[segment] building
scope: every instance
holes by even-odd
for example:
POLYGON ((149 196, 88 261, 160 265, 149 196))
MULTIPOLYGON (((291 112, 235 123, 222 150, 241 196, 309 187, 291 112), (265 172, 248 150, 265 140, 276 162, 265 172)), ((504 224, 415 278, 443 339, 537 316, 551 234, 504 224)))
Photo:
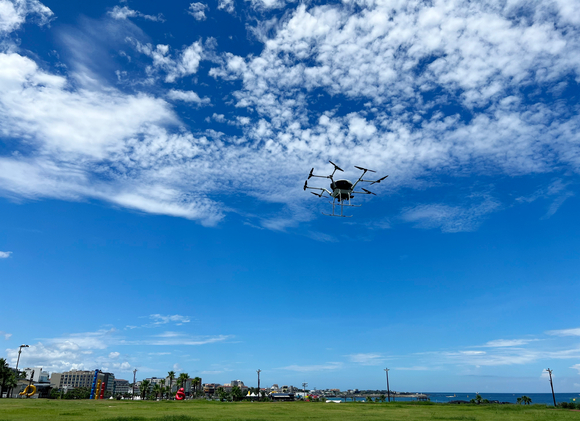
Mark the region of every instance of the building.
MULTIPOLYGON (((61 389, 65 386, 75 388, 81 387, 92 388, 95 371, 89 371, 71 370, 71 371, 60 373, 53 373, 50 379, 51 387, 61 389)), ((115 378, 113 373, 99 371, 97 379, 104 383, 107 391, 113 394, 114 382, 115 378)))
POLYGON ((115 379, 114 382, 114 393, 115 395, 122 394, 126 394, 131 392, 129 391, 132 391, 131 385, 130 385, 129 381, 122 379, 115 379))
POLYGON ((32 378, 33 382, 38 383, 49 383, 49 373, 45 371, 42 370, 42 367, 35 367, 31 368, 26 368, 23 370, 26 374, 26 379, 30 380, 32 374, 32 378))

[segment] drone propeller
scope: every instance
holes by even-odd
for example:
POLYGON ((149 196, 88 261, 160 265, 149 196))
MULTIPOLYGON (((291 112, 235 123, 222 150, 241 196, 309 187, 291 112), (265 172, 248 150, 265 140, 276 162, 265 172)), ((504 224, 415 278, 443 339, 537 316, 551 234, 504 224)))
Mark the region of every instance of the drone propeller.
POLYGON ((313 172, 314 168, 312 168, 309 174, 308 179, 309 179, 313 176, 313 172))
POLYGON ((321 197, 323 197, 321 196, 325 193, 323 192, 319 194, 315 193, 316 192, 312 192, 310 193, 316 196, 321 197))
POLYGON ((369 194, 376 195, 376 194, 368 190, 361 187, 361 191, 362 190, 367 194, 369 194))
POLYGON ((305 181, 304 188, 303 187, 304 191, 306 190, 308 186, 307 185, 307 181, 305 181))
POLYGON ((366 171, 371 172, 375 173, 377 171, 372 170, 357 166, 354 167, 356 168, 363 171, 368 172, 366 171))
POLYGON ((338 170, 342 172, 344 172, 344 170, 339 167, 331 161, 328 162, 330 163, 338 170))
POLYGON ((388 177, 388 175, 383 177, 378 180, 372 182, 371 185, 377 183, 379 183, 388 177))

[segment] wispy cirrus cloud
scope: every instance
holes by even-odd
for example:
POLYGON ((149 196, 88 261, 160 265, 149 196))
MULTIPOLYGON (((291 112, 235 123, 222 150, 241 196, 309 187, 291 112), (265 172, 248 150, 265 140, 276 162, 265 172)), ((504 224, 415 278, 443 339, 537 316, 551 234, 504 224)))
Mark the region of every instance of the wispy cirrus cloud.
POLYGON ((154 21, 164 22, 165 20, 161 13, 155 16, 153 15, 148 15, 132 9, 126 6, 121 7, 116 5, 112 10, 107 13, 114 19, 120 20, 124 20, 128 18, 138 17, 143 18, 147 20, 154 21))
POLYGON ((546 332, 546 334, 554 336, 580 336, 580 328, 569 328, 571 329, 551 330, 546 332))
POLYGON ((3 336, 5 340, 9 340, 12 336, 12 335, 13 334, 2 331, 0 331, 0 336, 3 336))
POLYGON ((358 353, 356 354, 351 354, 347 356, 351 362, 357 363, 363 365, 379 365, 383 363, 387 358, 381 354, 375 353, 358 353))
POLYGON ((343 362, 329 362, 325 364, 315 365, 291 365, 279 368, 283 370, 301 372, 315 372, 322 371, 337 370, 343 367, 343 362))
POLYGON ((514 339, 510 340, 502 339, 494 340, 488 342, 481 347, 510 347, 526 345, 527 344, 538 341, 540 339, 514 339))
POLYGON ((420 205, 402 210, 401 217, 403 221, 413 223, 415 227, 427 229, 439 228, 444 232, 467 232, 476 230, 488 214, 498 210, 501 206, 498 201, 490 197, 483 197, 479 203, 465 205, 453 206, 445 204, 432 204, 420 205))
POLYGON ((12 254, 12 252, 10 251, 0 251, 0 259, 4 259, 9 258, 12 254))

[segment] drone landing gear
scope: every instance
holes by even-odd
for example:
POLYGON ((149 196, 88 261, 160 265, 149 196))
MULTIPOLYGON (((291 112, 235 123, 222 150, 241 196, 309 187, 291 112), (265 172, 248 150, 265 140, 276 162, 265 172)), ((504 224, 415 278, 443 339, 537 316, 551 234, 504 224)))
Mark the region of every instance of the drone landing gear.
POLYGON ((348 199, 348 203, 346 204, 345 205, 344 201, 339 201, 337 205, 335 197, 332 202, 328 202, 333 205, 332 206, 332 214, 329 214, 322 212, 323 215, 328 216, 332 216, 349 218, 353 216, 351 215, 344 215, 344 211, 343 207, 359 207, 362 205, 354 205, 350 204, 350 198, 348 199), (340 214, 336 214, 335 210, 339 205, 340 207, 340 214))

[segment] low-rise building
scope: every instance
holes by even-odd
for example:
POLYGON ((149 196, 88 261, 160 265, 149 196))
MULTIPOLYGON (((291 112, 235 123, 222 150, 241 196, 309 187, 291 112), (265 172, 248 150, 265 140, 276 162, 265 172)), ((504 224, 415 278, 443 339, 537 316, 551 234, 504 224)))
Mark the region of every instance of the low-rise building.
MULTIPOLYGON (((83 387, 91 389, 95 373, 94 371, 71 370, 63 373, 53 373, 50 379, 51 387, 61 389, 65 386, 74 388, 83 387)), ((114 382, 115 378, 113 373, 98 371, 97 380, 101 380, 105 385, 106 390, 112 394, 114 386, 114 382)))
POLYGON ((122 379, 115 379, 114 382, 114 394, 116 395, 121 394, 125 394, 129 393, 132 389, 130 384, 129 381, 122 379))

